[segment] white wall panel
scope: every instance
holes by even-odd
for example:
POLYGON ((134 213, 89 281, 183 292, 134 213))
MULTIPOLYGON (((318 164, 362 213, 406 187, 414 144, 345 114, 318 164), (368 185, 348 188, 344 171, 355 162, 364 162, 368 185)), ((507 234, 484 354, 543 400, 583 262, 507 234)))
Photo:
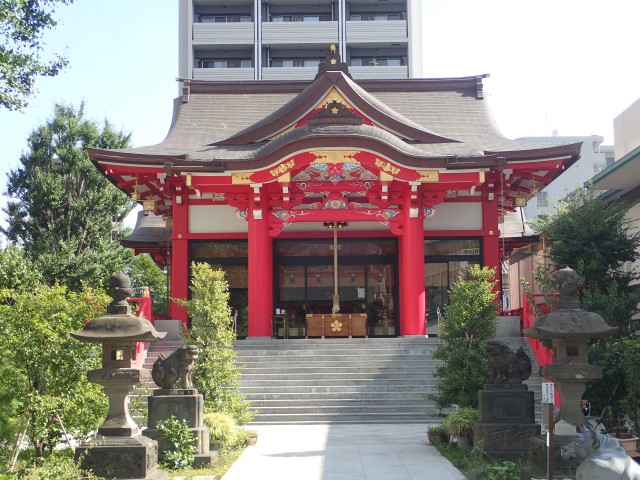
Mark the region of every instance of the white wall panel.
POLYGON ((237 216, 235 207, 228 206, 206 205, 191 205, 189 208, 189 233, 246 233, 248 230, 248 225, 246 221, 237 216))
POLYGON ((461 203, 446 203, 435 206, 435 215, 424 220, 424 227, 426 231, 433 230, 478 230, 482 229, 482 204, 479 202, 461 203))

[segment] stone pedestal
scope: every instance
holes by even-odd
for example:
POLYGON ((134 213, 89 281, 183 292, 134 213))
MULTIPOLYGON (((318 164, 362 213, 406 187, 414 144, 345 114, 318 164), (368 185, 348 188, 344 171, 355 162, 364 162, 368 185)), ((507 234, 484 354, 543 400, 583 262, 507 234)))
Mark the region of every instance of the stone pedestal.
POLYGON ((484 452, 493 457, 508 458, 526 457, 529 452, 531 438, 540 434, 540 426, 535 423, 534 406, 534 393, 527 390, 527 386, 523 384, 487 384, 483 390, 479 392, 479 400, 480 420, 474 427, 474 444, 482 440, 484 452))
POLYGON ((168 472, 159 470, 157 465, 158 451, 157 442, 141 435, 131 437, 99 437, 95 440, 76 449, 76 458, 80 459, 82 468, 93 471, 96 475, 107 478, 142 480, 164 480, 169 478, 168 472))
POLYGON ((219 453, 210 451, 209 436, 209 428, 203 425, 203 411, 204 403, 203 396, 194 389, 161 389, 155 391, 153 396, 148 397, 148 427, 144 432, 146 436, 158 441, 159 452, 165 451, 166 447, 157 427, 158 422, 174 417, 178 420, 185 421, 196 441, 197 452, 194 461, 194 466, 210 466, 217 457, 219 453))

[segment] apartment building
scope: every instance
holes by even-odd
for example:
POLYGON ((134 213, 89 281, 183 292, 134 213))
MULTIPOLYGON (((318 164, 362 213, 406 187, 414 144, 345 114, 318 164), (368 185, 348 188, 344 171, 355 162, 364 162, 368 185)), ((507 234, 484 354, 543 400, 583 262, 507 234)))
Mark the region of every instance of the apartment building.
POLYGON ((318 64, 323 62, 329 45, 335 45, 340 56, 349 66, 349 71, 354 79, 387 79, 418 78, 422 76, 422 0, 180 0, 180 45, 179 74, 181 78, 216 81, 269 80, 313 80, 318 70, 318 64))

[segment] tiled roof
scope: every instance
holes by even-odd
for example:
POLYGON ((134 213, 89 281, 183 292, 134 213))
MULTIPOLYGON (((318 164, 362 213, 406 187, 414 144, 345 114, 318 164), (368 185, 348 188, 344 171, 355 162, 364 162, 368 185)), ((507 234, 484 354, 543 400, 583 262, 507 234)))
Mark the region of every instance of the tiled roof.
MULTIPOLYGON (((348 79, 349 84, 372 105, 391 116, 423 130, 455 141, 447 143, 432 143, 406 142, 380 128, 364 126, 350 129, 353 135, 361 135, 379 139, 406 153, 428 157, 456 156, 461 157, 477 157, 486 152, 516 152, 559 147, 537 142, 506 139, 498 130, 488 99, 481 98, 468 86, 468 79, 448 79, 449 88, 440 87, 430 90, 432 80, 419 80, 415 79, 365 83, 367 90, 348 79)), ((200 93, 194 86, 185 103, 180 96, 175 100, 172 126, 164 141, 156 145, 120 150, 109 151, 111 155, 174 156, 185 155, 190 161, 207 161, 219 159, 240 161, 253 158, 277 147, 279 143, 306 135, 322 134, 321 130, 308 127, 299 128, 272 141, 270 147, 261 142, 244 145, 213 145, 247 129, 266 124, 281 114, 283 106, 290 102, 288 108, 302 101, 322 77, 306 88, 303 82, 289 82, 290 88, 271 91, 272 82, 246 82, 227 91, 220 87, 212 87, 200 93)))

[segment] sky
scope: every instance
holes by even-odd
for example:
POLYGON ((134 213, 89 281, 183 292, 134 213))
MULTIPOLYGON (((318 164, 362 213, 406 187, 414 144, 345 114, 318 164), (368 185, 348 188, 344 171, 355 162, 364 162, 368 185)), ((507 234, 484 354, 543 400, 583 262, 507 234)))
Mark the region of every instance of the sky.
MULTIPOLYGON (((424 76, 430 78, 490 74, 484 86, 500 129, 506 137, 549 136, 556 130, 559 136, 602 135, 606 144, 613 144, 613 119, 640 97, 640 62, 636 53, 640 42, 636 33, 640 10, 638 0, 423 0, 424 76)), ((178 0, 75 0, 74 4, 58 8, 59 25, 46 35, 47 50, 65 54, 71 62, 67 70, 56 77, 36 81, 37 92, 24 112, 11 112, 0 108, 0 190, 5 191, 7 171, 16 168, 30 132, 50 117, 56 101, 76 105, 85 100, 87 116, 99 121, 108 118, 115 127, 132 133, 133 146, 150 145, 161 141, 168 131, 172 113, 172 101, 178 94, 178 0)))

